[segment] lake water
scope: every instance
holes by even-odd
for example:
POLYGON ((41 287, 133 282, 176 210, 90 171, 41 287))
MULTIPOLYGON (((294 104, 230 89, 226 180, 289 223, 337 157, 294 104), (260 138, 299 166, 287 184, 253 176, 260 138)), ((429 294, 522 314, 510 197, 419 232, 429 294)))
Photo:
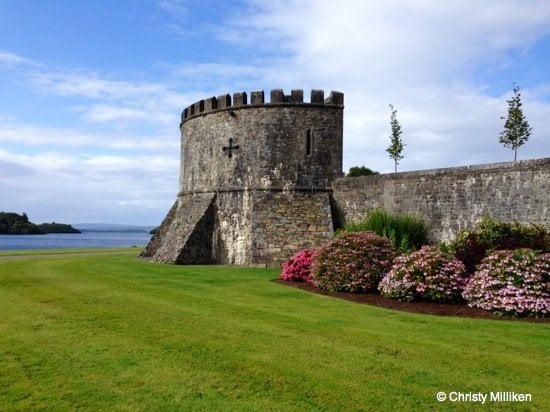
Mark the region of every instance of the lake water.
POLYGON ((90 232, 92 231, 78 234, 57 234, 35 235, 0 235, 0 251, 13 250, 65 249, 80 248, 101 248, 124 247, 143 247, 149 242, 151 235, 145 232, 90 232))

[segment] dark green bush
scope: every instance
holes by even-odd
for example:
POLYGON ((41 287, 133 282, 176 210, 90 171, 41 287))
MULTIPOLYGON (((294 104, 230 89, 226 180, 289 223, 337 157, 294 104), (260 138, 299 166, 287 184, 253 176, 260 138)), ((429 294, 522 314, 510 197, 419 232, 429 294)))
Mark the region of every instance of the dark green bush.
POLYGON ((533 249, 543 252, 550 252, 550 232, 541 225, 528 225, 515 222, 505 222, 489 218, 485 218, 471 231, 464 230, 459 232, 456 237, 448 246, 452 253, 459 259, 464 262, 466 269, 469 273, 474 273, 477 265, 489 254, 496 250, 511 250, 525 248, 533 249))
POLYGON ((379 172, 371 170, 371 169, 364 166, 355 166, 350 168, 348 173, 345 177, 356 177, 360 176, 377 175, 379 174, 379 172))
POLYGON ((366 232, 348 233, 344 232, 321 247, 313 261, 312 272, 314 286, 324 290, 337 291, 362 292, 376 290, 381 279, 390 268, 396 253, 389 240, 372 232, 366 232))
POLYGON ((371 211, 364 220, 357 222, 352 222, 348 223, 344 226, 343 230, 347 232, 354 232, 371 231, 390 240, 393 247, 403 253, 418 249, 427 243, 428 233, 425 223, 418 217, 411 214, 392 214, 383 209, 379 208, 371 211))

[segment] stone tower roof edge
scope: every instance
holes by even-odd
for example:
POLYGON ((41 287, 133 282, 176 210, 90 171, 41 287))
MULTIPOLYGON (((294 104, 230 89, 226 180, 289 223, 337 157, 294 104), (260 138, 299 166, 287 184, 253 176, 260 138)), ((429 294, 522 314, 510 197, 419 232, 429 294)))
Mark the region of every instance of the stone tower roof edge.
POLYGON ((183 110, 181 116, 181 124, 194 117, 199 116, 218 111, 231 109, 264 106, 268 107, 294 105, 313 106, 319 106, 343 108, 344 104, 344 93, 332 90, 327 98, 324 97, 324 90, 318 89, 312 89, 309 102, 304 101, 303 93, 303 89, 292 89, 290 95, 285 95, 283 89, 272 89, 270 92, 270 101, 266 102, 264 90, 255 90, 250 93, 250 104, 248 101, 248 95, 246 91, 232 93, 234 95, 226 94, 216 97, 214 96, 200 100, 190 105, 183 110))

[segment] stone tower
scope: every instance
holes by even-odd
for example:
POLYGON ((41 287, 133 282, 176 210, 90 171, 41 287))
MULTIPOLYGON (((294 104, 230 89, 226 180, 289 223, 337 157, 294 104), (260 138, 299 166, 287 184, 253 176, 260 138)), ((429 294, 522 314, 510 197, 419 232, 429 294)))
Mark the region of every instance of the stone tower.
POLYGON ((343 105, 343 93, 333 92, 325 99, 323 90, 312 90, 310 102, 304 102, 303 90, 292 90, 289 96, 281 90, 272 90, 267 103, 263 91, 251 92, 249 103, 247 93, 243 92, 204 99, 183 110, 181 125, 181 153, 180 190, 176 201, 143 253, 155 261, 188 264, 216 263, 225 264, 279 264, 300 249, 317 245, 333 235, 333 219, 331 209, 331 182, 342 175, 343 105))

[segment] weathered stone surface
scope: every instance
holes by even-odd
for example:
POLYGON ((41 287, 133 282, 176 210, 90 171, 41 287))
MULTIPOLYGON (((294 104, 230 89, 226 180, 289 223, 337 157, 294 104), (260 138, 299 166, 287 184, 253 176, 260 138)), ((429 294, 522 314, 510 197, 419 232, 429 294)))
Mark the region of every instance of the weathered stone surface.
POLYGON ((229 264, 244 265, 252 263, 265 263, 263 262, 252 262, 251 255, 252 232, 250 223, 252 212, 252 195, 250 191, 242 190, 231 191, 219 192, 217 197, 216 204, 215 224, 213 230, 213 248, 214 254, 213 258, 216 263, 225 264, 229 264))
POLYGON ((155 233, 146 247, 141 254, 142 257, 148 257, 152 258, 161 246, 167 235, 173 222, 176 217, 176 213, 178 209, 178 201, 176 200, 170 209, 167 215, 155 233))
POLYGON ((333 195, 343 221, 360 220, 373 208, 382 207, 393 212, 415 213, 423 218, 429 226, 432 241, 448 240, 454 237, 459 230, 471 228, 485 216, 508 221, 543 224, 550 228, 550 158, 524 161, 449 168, 338 179, 333 182, 333 195))
POLYGON ((311 103, 303 102, 303 90, 292 90, 288 97, 282 90, 271 91, 271 103, 264 102, 264 91, 253 91, 249 105, 246 92, 226 95, 201 101, 187 107, 182 113, 180 187, 177 207, 172 209, 156 236, 146 248, 146 254, 156 261, 179 263, 266 264, 275 265, 284 261, 299 248, 312 247, 333 234, 333 228, 330 201, 331 182, 342 175, 343 93, 333 92, 325 101, 323 90, 311 92, 311 103))
POLYGON ((294 191, 289 192, 263 191, 255 191, 254 196, 252 223, 253 241, 251 247, 253 262, 264 262, 270 266, 282 262, 299 250, 317 246, 333 235, 333 227, 329 196, 328 192, 319 192, 315 193, 294 191))
POLYGON ((252 91, 249 104, 246 91, 197 101, 182 112, 180 186, 177 200, 143 254, 158 262, 186 263, 259 264, 278 265, 300 249, 315 247, 333 235, 333 229, 347 221, 360 219, 377 206, 395 212, 416 213, 427 222, 433 242, 450 239, 461 229, 473 227, 477 221, 486 216, 504 220, 550 225, 550 159, 473 166, 349 178, 342 178, 343 93, 333 92, 325 99, 323 90, 311 90, 310 103, 304 102, 302 90, 292 90, 289 96, 282 90, 271 90, 269 103, 263 91, 252 91))
POLYGON ((214 205, 215 193, 199 193, 180 196, 157 232, 145 250, 143 256, 152 257, 153 261, 175 263, 212 263, 212 235, 214 220, 214 205))
POLYGON ((240 106, 231 110, 217 111, 205 116, 191 118, 182 125, 182 147, 180 191, 184 193, 203 191, 258 189, 276 189, 281 190, 330 188, 330 181, 342 175, 342 108, 337 106, 320 107, 303 104, 276 106, 267 104, 263 106, 240 106), (231 159, 223 148, 229 146, 229 139, 240 148, 233 151, 231 159))

